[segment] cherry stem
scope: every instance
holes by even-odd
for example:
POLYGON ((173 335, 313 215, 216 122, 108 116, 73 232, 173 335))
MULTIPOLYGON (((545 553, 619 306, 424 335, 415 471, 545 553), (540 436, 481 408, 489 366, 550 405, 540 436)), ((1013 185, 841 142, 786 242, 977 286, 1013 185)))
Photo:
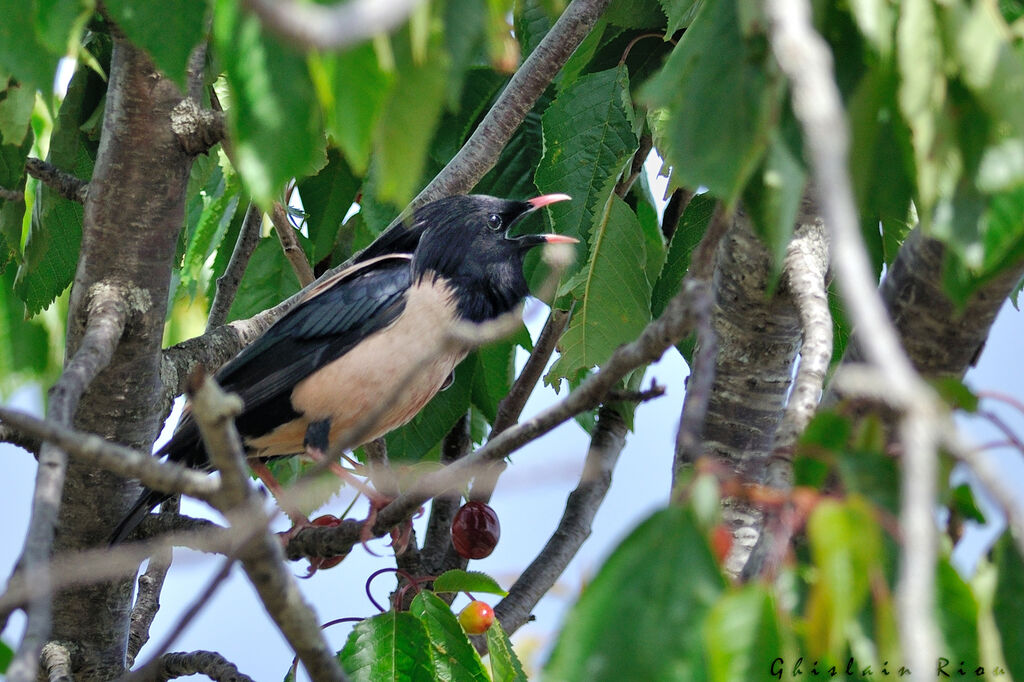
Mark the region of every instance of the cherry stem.
POLYGON ((382 613, 386 611, 373 597, 370 589, 372 581, 378 576, 385 573, 393 573, 406 579, 409 584, 415 586, 418 592, 423 590, 418 584, 434 579, 433 577, 417 578, 413 576, 405 570, 398 568, 386 567, 373 572, 367 579, 365 585, 365 591, 368 598, 373 605, 382 613))
MULTIPOLYGON (((636 43, 647 38, 658 38, 665 40, 666 36, 664 34, 654 33, 646 33, 638 36, 629 42, 624 50, 619 62, 619 66, 625 63, 631 50, 636 43)), ((667 41, 670 42, 674 45, 676 45, 676 40, 670 39, 667 41)))

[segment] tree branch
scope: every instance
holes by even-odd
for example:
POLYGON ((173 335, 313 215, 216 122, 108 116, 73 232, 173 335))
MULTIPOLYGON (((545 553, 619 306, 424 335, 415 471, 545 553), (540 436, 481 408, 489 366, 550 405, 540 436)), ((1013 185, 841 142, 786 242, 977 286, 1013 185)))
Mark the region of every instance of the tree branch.
POLYGON ((149 488, 168 493, 182 493, 203 501, 211 502, 219 489, 218 483, 205 474, 173 462, 161 462, 151 456, 127 447, 109 442, 96 435, 84 433, 55 422, 45 421, 15 410, 0 407, 0 420, 15 427, 21 432, 53 444, 68 454, 92 465, 103 468, 127 479, 137 479, 149 488))
POLYGON ((244 447, 232 420, 242 409, 241 401, 237 397, 225 394, 210 377, 201 379, 193 395, 193 413, 211 461, 221 474, 222 495, 217 505, 232 522, 251 523, 251 519, 260 519, 262 532, 255 533, 239 551, 238 555, 247 574, 268 612, 313 679, 342 681, 347 679, 337 663, 323 636, 313 609, 306 603, 293 578, 283 565, 280 542, 266 530, 267 517, 250 484, 245 465, 244 447))
MULTIPOLYGON (((775 434, 772 457, 768 462, 764 484, 780 492, 788 492, 792 483, 792 452, 797 440, 815 414, 821 399, 825 378, 832 358, 833 340, 833 324, 827 298, 828 243, 823 224, 813 218, 817 210, 816 202, 805 195, 805 209, 803 219, 787 249, 783 265, 783 279, 789 295, 796 308, 802 330, 802 339, 798 369, 782 421, 775 434)), ((745 581, 762 574, 774 575, 789 546, 791 525, 784 520, 785 510, 766 508, 762 531, 743 568, 741 578, 745 581)))
POLYGON ((225 322, 249 261, 260 239, 260 229, 262 225, 262 213, 254 203, 250 202, 247 209, 229 262, 224 272, 217 280, 216 292, 210 308, 206 329, 206 333, 224 324, 225 322))
POLYGON ((228 577, 236 560, 235 556, 229 556, 223 561, 220 569, 208 583, 204 590, 197 596, 171 629, 165 637, 161 645, 150 661, 132 674, 124 681, 159 679, 156 672, 162 665, 163 654, 183 632, 203 608, 209 604, 220 587, 228 577))
POLYGON ((67 648, 55 642, 49 642, 41 649, 41 662, 49 682, 73 682, 72 669, 72 657, 67 648))
MULTIPOLYGON (((157 550, 150 558, 146 572, 138 578, 137 596, 132 609, 126 654, 126 667, 130 669, 134 664, 138 653, 149 640, 151 625, 160 607, 160 594, 173 558, 171 546, 157 550)), ((180 505, 180 496, 175 496, 161 505, 161 512, 178 513, 180 505)))
POLYGON ((165 654, 158 660, 153 679, 159 682, 195 674, 200 674, 218 682, 253 682, 250 677, 240 672, 236 666, 218 653, 210 651, 194 651, 192 652, 174 652, 165 654))
MULTIPOLYGON (((17 654, 8 671, 10 681, 27 681, 34 679, 42 646, 50 635, 52 620, 49 561, 54 539, 67 465, 67 454, 54 444, 44 443, 41 449, 28 533, 17 570, 39 585, 38 597, 31 601, 28 608, 28 625, 17 654)), ((54 425, 66 425, 71 423, 82 395, 96 376, 109 364, 127 323, 129 312, 126 293, 119 287, 105 282, 92 286, 87 307, 86 327, 80 343, 51 392, 48 418, 54 425)))
POLYGON ((55 191, 60 196, 69 200, 84 204, 87 198, 89 186, 87 182, 82 180, 67 172, 62 170, 47 162, 37 158, 30 157, 25 160, 25 167, 27 173, 55 191))
POLYGON ((534 104, 582 41, 589 33, 611 0, 573 0, 515 74, 482 121, 456 155, 420 193, 411 205, 418 206, 441 197, 468 192, 495 164, 501 152, 534 104))
POLYGON ((347 47, 392 30, 403 24, 421 0, 391 0, 384 2, 377 0, 338 0, 334 5, 326 6, 286 0, 244 0, 248 9, 258 16, 265 27, 282 38, 302 49, 335 50, 347 47))
POLYGON ((224 112, 201 108, 196 98, 185 97, 171 111, 171 128, 186 154, 195 156, 206 152, 226 138, 226 118, 224 112))
POLYGON ((590 534, 593 520, 611 484, 612 473, 625 442, 627 426, 617 411, 603 405, 599 410, 597 422, 578 485, 569 496, 560 522, 546 545, 510 588, 509 594, 495 606, 495 614, 505 631, 511 634, 528 621, 531 611, 555 583, 590 534))
POLYGON ((910 669, 926 670, 937 660, 939 635, 934 621, 935 567, 938 539, 932 515, 936 499, 937 454, 934 425, 942 418, 938 399, 916 373, 903 350, 879 296, 860 233, 848 164, 849 134, 838 89, 831 72, 832 59, 829 47, 813 28, 809 3, 804 0, 773 0, 767 4, 772 49, 791 86, 794 111, 804 131, 805 143, 833 249, 832 262, 843 298, 855 326, 863 331, 859 338, 866 358, 877 369, 886 391, 903 412, 898 432, 904 446, 900 517, 904 540, 897 598, 900 634, 910 669))
POLYGON ((24 190, 9 189, 0 187, 0 200, 15 202, 24 202, 25 199, 24 194, 24 190))
POLYGON ((280 202, 274 202, 270 216, 284 253, 292 267, 300 284, 304 288, 310 284, 316 279, 304 252, 298 243, 284 208, 280 202))
POLYGON ((0 423, 0 442, 7 442, 23 449, 37 456, 41 447, 42 442, 39 438, 23 432, 12 425, 7 423, 0 423))

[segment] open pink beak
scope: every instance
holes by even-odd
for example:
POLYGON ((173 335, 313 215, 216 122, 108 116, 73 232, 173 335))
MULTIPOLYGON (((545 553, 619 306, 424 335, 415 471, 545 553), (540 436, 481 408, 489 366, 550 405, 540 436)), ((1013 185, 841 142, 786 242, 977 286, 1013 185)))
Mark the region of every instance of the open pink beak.
MULTIPOLYGON (((551 194, 543 195, 527 200, 527 202, 533 206, 533 210, 558 202, 572 200, 569 195, 562 193, 555 193, 551 194)), ((553 234, 548 234, 532 235, 530 239, 543 243, 570 243, 574 244, 580 242, 576 238, 551 233, 553 234)))

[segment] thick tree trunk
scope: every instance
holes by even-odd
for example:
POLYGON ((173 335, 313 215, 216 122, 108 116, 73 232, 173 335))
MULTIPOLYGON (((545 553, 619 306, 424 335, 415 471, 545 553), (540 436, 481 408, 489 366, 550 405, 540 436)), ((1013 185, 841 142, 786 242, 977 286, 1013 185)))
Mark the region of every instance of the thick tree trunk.
MULTIPOLYGON (((182 222, 191 158, 182 149, 171 128, 170 113, 183 96, 175 85, 158 73, 145 53, 115 38, 102 136, 84 215, 82 250, 70 298, 66 357, 71 357, 79 344, 85 321, 85 306, 94 287, 115 283, 126 289, 132 316, 109 367, 96 378, 81 402, 74 425, 116 442, 148 451, 160 428, 159 413, 153 409, 160 392, 159 363, 172 263, 182 222)), ((131 605, 132 578, 110 583, 78 588, 60 593, 55 601, 52 639, 77 643, 80 656, 76 658, 76 679, 108 679, 122 674, 131 605)), ((54 550, 58 552, 102 544, 136 494, 136 488, 116 476, 70 460, 54 550)))
MULTIPOLYGON (((1024 263, 1008 269, 982 287, 960 308, 946 295, 942 284, 947 249, 939 241, 927 236, 918 227, 909 234, 881 285, 883 300, 895 325, 903 346, 915 368, 925 376, 962 377, 979 356, 995 319, 1004 302, 1024 273, 1024 263)), ((844 362, 857 362, 862 360, 855 335, 844 357, 844 362)))
MULTIPOLYGON (((702 440, 702 451, 728 463, 743 482, 761 482, 784 411, 795 360, 800 347, 801 333, 797 312, 790 298, 781 291, 770 297, 768 293, 772 275, 771 260, 765 247, 751 231, 748 219, 740 213, 719 246, 714 279, 714 305, 712 324, 718 343, 714 379, 702 440)), ((757 539, 761 513, 754 506, 740 499, 733 498, 724 500, 723 519, 734 535, 733 549, 726 563, 726 571, 737 575, 757 539)))

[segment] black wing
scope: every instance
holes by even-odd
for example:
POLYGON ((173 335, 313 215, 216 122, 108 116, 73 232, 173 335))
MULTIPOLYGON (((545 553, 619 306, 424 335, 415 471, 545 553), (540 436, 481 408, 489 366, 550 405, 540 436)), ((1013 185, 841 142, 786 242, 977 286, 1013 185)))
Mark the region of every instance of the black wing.
MULTIPOLYGON (((257 437, 298 416, 291 407, 290 396, 295 385, 317 369, 342 355, 367 336, 389 325, 404 309, 406 292, 411 282, 410 256, 392 255, 361 263, 317 285, 308 296, 218 371, 215 376, 224 389, 239 394, 244 403, 243 412, 235 421, 243 437, 257 437)), ((197 469, 209 468, 209 461, 194 422, 187 414, 181 421, 173 437, 157 454, 197 469)), ((111 544, 123 541, 154 507, 171 496, 147 488, 111 536, 111 544)))
MULTIPOLYGON (((307 298, 298 304, 217 372, 214 377, 226 391, 238 394, 243 400, 243 412, 235 420, 242 437, 257 437, 298 416, 291 406, 290 397, 294 386, 319 368, 338 358, 367 336, 389 325, 404 309, 405 293, 410 285, 411 276, 409 256, 395 255, 361 264, 316 287, 307 298)), ((208 462, 193 421, 187 417, 182 420, 173 438, 157 453, 195 468, 207 468, 208 462)))

